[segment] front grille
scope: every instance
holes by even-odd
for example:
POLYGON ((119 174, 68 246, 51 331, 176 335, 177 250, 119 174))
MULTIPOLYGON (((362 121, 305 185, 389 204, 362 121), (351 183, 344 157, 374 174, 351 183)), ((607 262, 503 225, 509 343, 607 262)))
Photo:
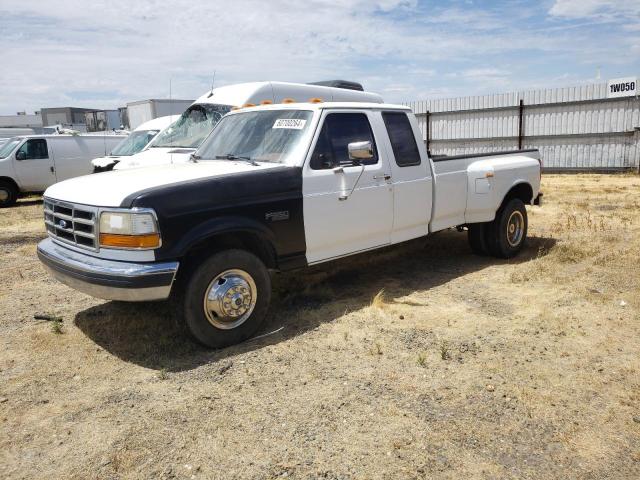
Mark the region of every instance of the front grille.
POLYGON ((94 250, 98 250, 97 208, 49 199, 44 199, 44 217, 47 231, 50 236, 58 240, 84 248, 94 250))

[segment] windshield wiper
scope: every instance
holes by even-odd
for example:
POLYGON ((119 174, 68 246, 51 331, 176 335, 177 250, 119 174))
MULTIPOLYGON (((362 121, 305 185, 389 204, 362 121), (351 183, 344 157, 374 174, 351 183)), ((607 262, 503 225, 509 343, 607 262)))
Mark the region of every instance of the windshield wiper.
POLYGON ((224 155, 216 155, 215 157, 216 159, 237 160, 244 160, 255 166, 259 166, 259 165, 256 161, 249 157, 245 156, 239 156, 232 154, 228 154, 224 155))

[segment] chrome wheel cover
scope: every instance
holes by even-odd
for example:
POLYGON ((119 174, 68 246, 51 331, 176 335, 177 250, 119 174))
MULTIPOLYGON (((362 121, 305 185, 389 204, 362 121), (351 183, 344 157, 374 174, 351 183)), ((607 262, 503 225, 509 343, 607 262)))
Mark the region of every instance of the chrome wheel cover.
POLYGON ((507 232, 507 241, 511 247, 517 247, 522 241, 524 234, 524 217, 520 211, 516 210, 517 211, 512 212, 508 220, 506 228, 507 232))
POLYGON ((9 200, 10 196, 10 195, 9 191, 3 188, 0 188, 0 202, 5 202, 9 200))
POLYGON ((254 280, 247 272, 237 269, 231 269, 218 274, 207 287, 204 298, 204 312, 209 322, 217 328, 228 330, 238 327, 248 319, 255 307, 257 299, 257 289, 254 280))

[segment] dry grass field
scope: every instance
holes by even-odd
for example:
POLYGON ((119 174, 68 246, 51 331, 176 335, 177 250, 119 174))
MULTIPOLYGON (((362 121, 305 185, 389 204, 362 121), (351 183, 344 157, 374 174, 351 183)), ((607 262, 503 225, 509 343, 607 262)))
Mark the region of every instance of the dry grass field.
POLYGON ((448 230, 432 238, 277 277, 274 305, 261 337, 222 351, 206 351, 178 333, 168 304, 129 304, 92 299, 51 280, 35 256, 35 245, 44 235, 38 198, 23 199, 15 208, 0 210, 0 478, 72 478, 355 479, 423 478, 640 479, 640 177, 636 175, 547 175, 543 178, 544 208, 530 208, 530 240, 521 257, 508 261, 472 256, 464 234, 448 230), (34 314, 61 317, 55 321, 34 319, 34 314))

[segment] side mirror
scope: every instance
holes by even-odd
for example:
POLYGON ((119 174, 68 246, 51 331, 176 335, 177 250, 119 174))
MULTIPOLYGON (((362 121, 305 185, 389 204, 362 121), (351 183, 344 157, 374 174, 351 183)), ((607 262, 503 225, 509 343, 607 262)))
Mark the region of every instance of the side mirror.
POLYGON ((21 150, 16 153, 16 160, 22 161, 20 160, 26 160, 26 153, 23 151, 21 150))
POLYGON ((347 147, 348 151, 349 158, 353 163, 355 165, 360 165, 362 160, 370 159, 373 158, 373 150, 372 145, 370 141, 361 141, 359 142, 355 142, 349 143, 347 147))

